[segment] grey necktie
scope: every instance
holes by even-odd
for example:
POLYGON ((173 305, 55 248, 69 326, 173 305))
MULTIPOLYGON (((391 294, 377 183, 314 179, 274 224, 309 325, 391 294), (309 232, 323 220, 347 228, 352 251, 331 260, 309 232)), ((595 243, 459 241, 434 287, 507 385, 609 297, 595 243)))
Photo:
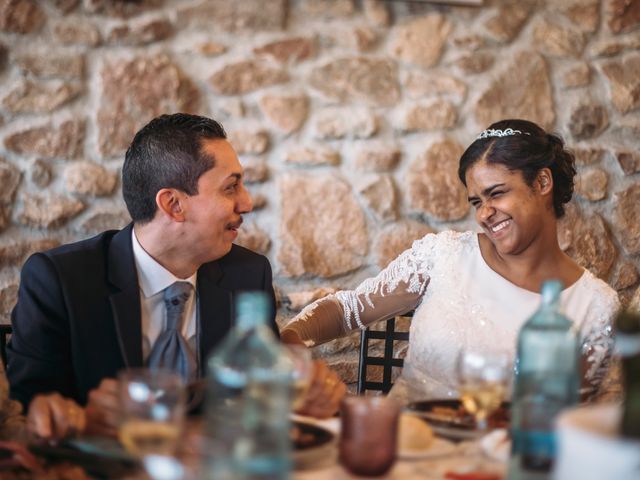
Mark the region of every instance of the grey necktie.
POLYGON ((175 282, 164 290, 164 299, 167 316, 166 328, 157 339, 153 346, 148 359, 149 368, 164 368, 172 370, 178 373, 187 381, 195 379, 197 374, 197 363, 195 355, 188 343, 180 333, 183 315, 185 310, 185 305, 191 294, 193 287, 189 282, 175 282))

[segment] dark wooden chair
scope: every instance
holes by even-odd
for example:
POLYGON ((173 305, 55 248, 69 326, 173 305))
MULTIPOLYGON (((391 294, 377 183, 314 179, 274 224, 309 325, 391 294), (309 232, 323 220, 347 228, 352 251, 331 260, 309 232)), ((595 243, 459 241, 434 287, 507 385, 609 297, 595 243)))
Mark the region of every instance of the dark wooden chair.
POLYGON ((364 394, 366 390, 388 393, 393 385, 393 368, 402 368, 405 359, 394 357, 394 345, 396 341, 408 342, 409 338, 409 331, 395 331, 396 325, 396 320, 400 317, 411 317, 414 312, 409 312, 386 321, 384 330, 372 330, 369 328, 361 331, 361 339, 359 357, 359 364, 357 388, 357 394, 364 394), (370 340, 375 339, 383 340, 383 356, 374 356, 369 352, 370 348, 370 340), (367 376, 369 366, 382 366, 382 377, 381 381, 369 381, 367 376))
POLYGON ((7 354, 6 349, 8 340, 12 332, 12 326, 9 324, 0 324, 0 355, 2 362, 3 366, 6 371, 7 363, 7 354))

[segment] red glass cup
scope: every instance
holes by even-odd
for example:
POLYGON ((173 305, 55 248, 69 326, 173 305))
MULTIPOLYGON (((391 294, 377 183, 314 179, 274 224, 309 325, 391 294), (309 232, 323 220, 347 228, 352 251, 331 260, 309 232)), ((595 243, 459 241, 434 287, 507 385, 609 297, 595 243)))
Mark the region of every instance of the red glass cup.
POLYGON ((401 409, 400 404, 393 399, 386 397, 349 396, 342 401, 340 410, 341 420, 341 433, 339 445, 339 456, 340 462, 351 474, 370 477, 383 475, 391 469, 397 457, 397 436, 399 415, 401 409))

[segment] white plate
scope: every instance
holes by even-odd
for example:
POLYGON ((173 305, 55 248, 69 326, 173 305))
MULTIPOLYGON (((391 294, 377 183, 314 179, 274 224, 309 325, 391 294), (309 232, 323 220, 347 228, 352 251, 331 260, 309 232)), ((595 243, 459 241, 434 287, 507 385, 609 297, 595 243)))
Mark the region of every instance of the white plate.
POLYGON ((446 439, 435 437, 429 447, 424 449, 414 450, 405 449, 398 452, 398 456, 403 460, 424 459, 439 457, 454 453, 456 449, 456 445, 446 439))

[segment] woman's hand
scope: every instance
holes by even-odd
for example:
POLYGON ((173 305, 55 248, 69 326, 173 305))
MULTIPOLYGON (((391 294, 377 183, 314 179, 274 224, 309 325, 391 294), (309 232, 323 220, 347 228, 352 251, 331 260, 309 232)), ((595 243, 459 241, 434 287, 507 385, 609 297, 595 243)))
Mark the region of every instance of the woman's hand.
POLYGON ((43 439, 50 440, 57 440, 83 432, 86 426, 86 418, 84 409, 74 401, 56 393, 37 395, 30 403, 27 416, 27 427, 30 432, 43 439))

